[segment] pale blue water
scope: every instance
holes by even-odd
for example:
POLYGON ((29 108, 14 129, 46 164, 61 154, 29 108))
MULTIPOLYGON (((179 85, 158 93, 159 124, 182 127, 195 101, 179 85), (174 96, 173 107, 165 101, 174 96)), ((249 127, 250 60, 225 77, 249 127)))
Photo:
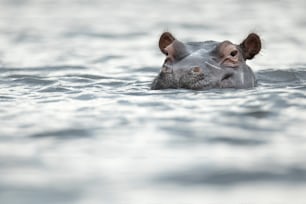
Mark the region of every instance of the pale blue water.
POLYGON ((157 1, 140 0, 126 1, 78 0, 70 1, 0 0, 0 203, 7 204, 75 203, 80 204, 152 204, 171 203, 175 204, 216 203, 281 204, 306 202, 306 135, 305 131, 306 119, 306 30, 305 1, 251 1, 157 1), (203 91, 181 90, 167 90, 153 91, 148 88, 164 59, 157 47, 158 35, 167 30, 183 41, 228 40, 238 43, 250 32, 258 32, 262 37, 264 46, 260 55, 250 62, 258 78, 258 85, 255 89, 239 90, 232 89, 203 91))

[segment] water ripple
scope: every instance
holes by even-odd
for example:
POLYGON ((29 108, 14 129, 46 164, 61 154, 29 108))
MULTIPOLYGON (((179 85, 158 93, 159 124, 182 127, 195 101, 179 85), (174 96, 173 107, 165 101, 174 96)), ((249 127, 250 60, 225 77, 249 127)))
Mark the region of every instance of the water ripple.
POLYGON ((36 138, 54 137, 57 138, 61 139, 74 138, 87 137, 92 135, 92 132, 88 130, 84 129, 83 129, 67 128, 69 129, 65 129, 53 131, 45 131, 38 133, 32 134, 31 137, 36 138))
POLYGON ((186 186, 202 185, 207 186, 211 186, 233 187, 233 185, 240 185, 244 183, 267 183, 276 182, 280 184, 284 184, 288 183, 295 184, 306 184, 306 169, 298 167, 282 167, 280 172, 278 169, 270 170, 259 170, 225 169, 218 169, 211 171, 205 167, 199 167, 193 169, 187 170, 183 172, 177 173, 171 173, 167 176, 163 176, 158 180, 164 183, 171 182, 186 186))
POLYGON ((52 66, 34 67, 19 67, 21 68, 13 67, 1 67, 0 72, 1 73, 21 72, 34 72, 32 71, 41 72, 55 72, 59 71, 76 70, 84 70, 88 69, 87 67, 79 66, 70 66, 62 65, 60 66, 52 66))
POLYGON ((11 83, 15 84, 15 83, 19 84, 36 85, 48 85, 56 83, 56 80, 46 79, 48 78, 36 76, 30 75, 21 75, 15 74, 17 75, 11 75, 7 77, 13 79, 12 81, 11 79, 11 83))

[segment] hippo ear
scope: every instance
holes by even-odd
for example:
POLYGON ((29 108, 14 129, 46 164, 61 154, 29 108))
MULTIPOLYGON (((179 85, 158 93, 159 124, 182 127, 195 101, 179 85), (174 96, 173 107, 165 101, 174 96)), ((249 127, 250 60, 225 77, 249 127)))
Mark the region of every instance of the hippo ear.
POLYGON ((241 48, 244 59, 251 59, 257 54, 258 54, 261 49, 261 42, 260 38, 257 34, 253 33, 250 33, 246 39, 240 44, 240 48, 241 48))
POLYGON ((162 52, 167 55, 168 54, 166 50, 164 49, 168 46, 174 41, 175 41, 175 39, 172 34, 168 32, 164 32, 161 36, 159 40, 159 47, 161 51, 162 52))

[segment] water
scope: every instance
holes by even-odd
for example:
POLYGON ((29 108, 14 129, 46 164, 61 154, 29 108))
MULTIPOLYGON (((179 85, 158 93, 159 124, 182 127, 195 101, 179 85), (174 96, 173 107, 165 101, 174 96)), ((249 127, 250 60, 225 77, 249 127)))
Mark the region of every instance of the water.
POLYGON ((117 204, 202 203, 267 203, 271 204, 306 203, 306 140, 305 136, 306 112, 306 38, 305 1, 251 1, 148 1, 142 0, 124 1, 75 0, 71 1, 0 0, 0 204, 73 203, 84 204, 107 203, 117 204), (183 41, 228 40, 239 43, 251 30, 257 32, 263 37, 264 47, 260 55, 250 62, 258 78, 258 85, 255 89, 239 90, 232 89, 203 91, 181 90, 167 90, 153 91, 149 89, 150 82, 157 73, 163 58, 157 47, 158 36, 166 29, 183 41))

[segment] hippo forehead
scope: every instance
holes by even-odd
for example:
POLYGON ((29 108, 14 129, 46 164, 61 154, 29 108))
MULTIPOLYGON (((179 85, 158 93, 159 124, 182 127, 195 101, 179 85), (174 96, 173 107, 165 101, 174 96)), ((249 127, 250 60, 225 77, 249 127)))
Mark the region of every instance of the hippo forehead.
POLYGON ((218 41, 191 42, 186 43, 182 43, 178 41, 178 42, 173 43, 172 47, 173 46, 178 57, 173 58, 172 63, 174 69, 191 67, 193 66, 206 67, 206 63, 214 64, 220 66, 226 67, 227 64, 231 67, 241 67, 246 65, 241 52, 240 48, 236 45, 229 41, 218 42, 218 41), (231 51, 235 51, 237 53, 235 57, 231 57, 234 63, 226 63, 221 65, 221 61, 225 59, 225 54, 229 56, 231 51), (182 44, 178 47, 177 44, 182 44), (184 48, 182 52, 182 47, 184 48))
POLYGON ((213 41, 205 41, 203 42, 190 42, 186 43, 186 45, 190 52, 193 52, 198 51, 202 53, 205 53, 213 51, 220 43, 221 42, 213 41))
POLYGON ((204 42, 192 42, 186 43, 186 48, 188 53, 185 57, 174 62, 177 66, 184 65, 193 66, 197 66, 204 65, 206 61, 207 61, 213 58, 216 58, 217 54, 217 48, 220 43, 221 42, 211 41, 206 41, 204 42))

